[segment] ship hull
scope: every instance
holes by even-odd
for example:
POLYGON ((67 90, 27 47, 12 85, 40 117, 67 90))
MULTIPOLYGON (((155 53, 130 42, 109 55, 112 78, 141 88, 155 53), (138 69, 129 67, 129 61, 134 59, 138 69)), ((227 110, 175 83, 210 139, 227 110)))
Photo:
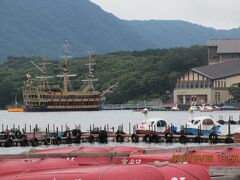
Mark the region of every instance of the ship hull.
POLYGON ((53 112, 68 111, 97 111, 101 110, 100 106, 99 108, 53 108, 55 109, 44 107, 25 107, 25 112, 53 112))

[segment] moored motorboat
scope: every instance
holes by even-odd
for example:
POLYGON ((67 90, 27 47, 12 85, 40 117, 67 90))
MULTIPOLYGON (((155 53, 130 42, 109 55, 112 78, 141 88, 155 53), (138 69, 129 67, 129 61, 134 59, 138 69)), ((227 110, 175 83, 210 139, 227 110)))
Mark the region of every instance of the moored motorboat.
POLYGON ((9 113, 10 112, 24 112, 25 111, 24 107, 18 104, 17 99, 15 96, 15 101, 14 105, 9 105, 7 109, 9 113))
POLYGON ((215 109, 211 106, 203 104, 200 108, 200 111, 203 112, 211 112, 215 109))
POLYGON ((163 119, 165 118, 160 117, 154 118, 147 118, 148 109, 144 108, 142 112, 144 114, 144 118, 142 122, 138 124, 137 123, 136 130, 136 134, 141 134, 154 133, 152 132, 159 133, 164 133, 167 129, 167 122, 163 119))
POLYGON ((144 134, 152 131, 156 132, 163 133, 167 130, 167 125, 166 121, 162 118, 150 118, 148 119, 147 119, 141 123, 137 125, 137 128, 136 133, 139 134, 144 134))
POLYGON ((221 127, 212 117, 208 116, 200 116, 192 118, 186 124, 186 128, 185 126, 184 130, 186 134, 199 135, 199 134, 203 135, 208 136, 212 133, 219 135, 221 134, 220 127, 221 127))

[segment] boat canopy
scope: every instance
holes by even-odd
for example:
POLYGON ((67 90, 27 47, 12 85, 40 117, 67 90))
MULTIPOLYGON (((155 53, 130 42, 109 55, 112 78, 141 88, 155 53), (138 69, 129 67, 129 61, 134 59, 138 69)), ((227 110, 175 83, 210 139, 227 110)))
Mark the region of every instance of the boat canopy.
POLYGON ((204 119, 202 123, 204 125, 214 125, 214 121, 211 119, 204 119))

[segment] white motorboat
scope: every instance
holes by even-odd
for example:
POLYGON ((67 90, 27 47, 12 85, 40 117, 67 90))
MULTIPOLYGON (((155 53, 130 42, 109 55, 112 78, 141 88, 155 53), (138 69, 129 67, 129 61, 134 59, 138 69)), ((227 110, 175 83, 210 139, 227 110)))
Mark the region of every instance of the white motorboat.
POLYGON ((140 134, 144 133, 144 134, 151 131, 163 133, 167 130, 168 126, 167 128, 167 122, 164 120, 165 119, 160 117, 156 118, 147 118, 148 109, 147 111, 147 109, 143 109, 142 112, 144 114, 144 118, 142 122, 142 123, 137 124, 137 128, 136 133, 140 134))
POLYGON ((201 116, 197 117, 191 118, 191 120, 187 122, 185 130, 185 133, 189 134, 198 135, 199 133, 203 135, 209 136, 211 133, 220 134, 221 134, 220 129, 220 124, 215 121, 212 117, 208 116, 201 116))

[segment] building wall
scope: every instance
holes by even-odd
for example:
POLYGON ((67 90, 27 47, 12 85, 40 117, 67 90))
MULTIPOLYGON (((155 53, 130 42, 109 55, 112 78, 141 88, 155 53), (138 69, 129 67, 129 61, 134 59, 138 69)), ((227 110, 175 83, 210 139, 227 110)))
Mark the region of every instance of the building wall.
POLYGON ((215 46, 208 46, 208 63, 210 64, 214 64, 219 63, 220 59, 220 57, 217 53, 217 48, 219 47, 215 46))
POLYGON ((240 83, 240 75, 236 75, 238 76, 234 76, 225 78, 226 80, 226 86, 229 87, 234 84, 240 83))
POLYGON ((208 61, 209 65, 214 64, 225 62, 232 61, 232 60, 236 60, 240 59, 240 53, 217 53, 218 46, 208 46, 208 61))
POLYGON ((211 104, 220 104, 224 103, 231 98, 231 97, 227 89, 213 89, 212 91, 211 100, 211 104))
POLYGON ((204 88, 202 89, 174 89, 174 103, 179 104, 200 104, 207 103, 211 104, 213 100, 212 99, 212 89, 210 88, 204 88), (186 101, 184 102, 180 99, 185 98, 186 101), (190 100, 187 100, 188 99, 190 100))
POLYGON ((212 80, 200 74, 193 71, 189 71, 178 78, 175 89, 174 90, 174 103, 179 104, 201 104, 205 103, 210 104, 219 104, 224 103, 231 98, 231 96, 228 91, 228 88, 233 84, 240 83, 240 75, 233 76, 220 79, 212 80))

